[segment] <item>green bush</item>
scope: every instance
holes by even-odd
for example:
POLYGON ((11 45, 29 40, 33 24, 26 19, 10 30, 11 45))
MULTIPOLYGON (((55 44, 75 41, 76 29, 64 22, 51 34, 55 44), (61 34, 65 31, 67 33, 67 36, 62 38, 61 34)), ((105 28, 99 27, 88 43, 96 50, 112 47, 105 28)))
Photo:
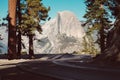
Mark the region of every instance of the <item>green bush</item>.
POLYGON ((92 34, 87 34, 87 35, 83 37, 83 44, 82 42, 83 49, 81 51, 82 53, 95 55, 99 53, 99 51, 95 45, 95 43, 91 35, 92 34))

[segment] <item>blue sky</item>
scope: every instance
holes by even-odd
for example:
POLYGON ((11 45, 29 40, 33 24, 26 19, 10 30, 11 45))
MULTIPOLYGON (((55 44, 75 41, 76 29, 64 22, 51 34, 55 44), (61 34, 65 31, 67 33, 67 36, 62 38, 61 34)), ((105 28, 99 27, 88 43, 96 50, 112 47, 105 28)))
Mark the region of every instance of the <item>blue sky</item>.
POLYGON ((72 11, 79 19, 80 20, 84 20, 83 17, 83 16, 85 13, 86 8, 84 7, 86 7, 84 3, 85 0, 44 0, 41 2, 43 2, 45 6, 50 6, 51 7, 51 11, 49 13, 52 18, 55 17, 57 12, 67 10, 72 11))
POLYGON ((0 19, 6 17, 8 9, 8 0, 2 0, 0 3, 0 19))
MULTIPOLYGON (((86 10, 84 2, 86 0, 44 0, 42 1, 45 6, 50 6, 51 8, 51 12, 50 10, 49 15, 52 19, 53 18, 56 16, 57 12, 67 10, 71 11, 76 15, 79 20, 84 20, 83 15, 85 14, 85 10, 86 10)), ((2 2, 0 2, 0 18, 2 18, 6 16, 7 15, 8 7, 8 0, 2 0, 2 2)))

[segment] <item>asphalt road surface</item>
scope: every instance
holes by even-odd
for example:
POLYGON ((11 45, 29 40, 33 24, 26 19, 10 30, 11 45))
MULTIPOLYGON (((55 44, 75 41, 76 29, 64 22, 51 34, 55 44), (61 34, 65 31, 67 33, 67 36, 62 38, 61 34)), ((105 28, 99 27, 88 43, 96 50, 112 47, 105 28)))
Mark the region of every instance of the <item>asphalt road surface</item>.
MULTIPOLYGON (((7 67, 3 69, 0 69, 0 80, 60 80, 55 78, 42 75, 39 75, 32 73, 22 70, 15 66, 11 67, 7 68, 7 67)), ((6 65, 6 66, 10 66, 8 65, 6 65)), ((5 66, 5 65, 4 65, 4 66, 5 66)))
MULTIPOLYGON (((49 59, 45 61, 41 61, 41 59, 34 60, 20 63, 16 64, 6 64, 0 65, 0 80, 120 80, 120 72, 118 68, 118 71, 105 71, 101 69, 105 69, 103 68, 100 69, 102 70, 97 69, 95 70, 91 70, 90 67, 86 68, 84 68, 84 66, 82 65, 78 65, 83 67, 83 68, 77 68, 61 65, 56 64, 51 61, 52 60, 58 59, 62 57, 67 57, 69 56, 70 58, 70 55, 66 54, 68 55, 60 55, 56 56, 52 55, 48 56, 49 59)), ((45 56, 41 57, 46 59, 46 56, 44 57, 45 56)), ((73 65, 75 65, 74 63, 73 65)))
POLYGON ((57 65, 53 63, 50 61, 42 61, 44 62, 38 61, 35 61, 31 62, 26 62, 22 64, 20 68, 24 70, 32 72, 36 74, 41 74, 50 76, 65 80, 120 80, 120 74, 119 72, 103 71, 96 70, 92 70, 88 68, 89 69, 81 69, 63 66, 57 65))

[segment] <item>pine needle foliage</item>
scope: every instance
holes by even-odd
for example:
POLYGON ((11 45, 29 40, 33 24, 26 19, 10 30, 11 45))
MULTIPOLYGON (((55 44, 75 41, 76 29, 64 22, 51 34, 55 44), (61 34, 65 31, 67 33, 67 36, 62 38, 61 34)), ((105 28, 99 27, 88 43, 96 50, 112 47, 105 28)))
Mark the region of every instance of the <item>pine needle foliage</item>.
POLYGON ((50 9, 50 7, 46 8, 42 3, 42 0, 21 0, 20 4, 21 2, 21 16, 22 14, 21 19, 22 17, 21 21, 21 25, 18 26, 19 31, 21 31, 21 34, 27 36, 28 36, 29 40, 29 54, 30 58, 35 58, 33 57, 34 55, 33 40, 33 39, 35 35, 35 31, 37 30, 40 34, 42 31, 41 26, 40 24, 41 20, 46 20, 48 16, 48 13, 50 9))
POLYGON ((109 4, 108 0, 85 0, 85 5, 86 3, 87 9, 86 14, 83 16, 87 19, 86 24, 89 23, 91 23, 92 27, 89 29, 91 32, 95 30, 99 31, 98 32, 98 40, 97 41, 100 46, 101 50, 101 52, 104 51, 104 50, 106 46, 106 42, 107 38, 106 40, 107 36, 106 37, 107 33, 107 30, 109 30, 111 26, 111 21, 110 20, 111 14, 109 13, 109 9, 108 4, 109 4))
POLYGON ((41 2, 43 0, 23 0, 22 2, 21 0, 22 17, 21 25, 19 27, 21 30, 23 35, 32 35, 30 34, 34 35, 34 31, 36 30, 40 32, 41 34, 42 31, 40 23, 41 20, 45 20, 48 16, 48 12, 50 9, 50 7, 46 8, 41 2))
POLYGON ((96 45, 92 36, 91 32, 86 32, 86 34, 83 38, 83 42, 82 43, 83 49, 81 51, 82 53, 94 55, 94 56, 98 54, 99 52, 99 50, 96 45))

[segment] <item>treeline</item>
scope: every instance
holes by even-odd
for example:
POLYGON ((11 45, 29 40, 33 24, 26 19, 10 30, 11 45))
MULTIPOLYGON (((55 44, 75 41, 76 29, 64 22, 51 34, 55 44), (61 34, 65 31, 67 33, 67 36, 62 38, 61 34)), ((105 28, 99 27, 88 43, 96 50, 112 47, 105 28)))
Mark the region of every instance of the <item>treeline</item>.
POLYGON ((89 28, 88 33, 91 33, 96 30, 98 31, 98 40, 95 42, 99 43, 101 51, 101 54, 96 56, 94 59, 94 61, 99 62, 114 62, 119 60, 120 58, 120 37, 119 39, 120 35, 120 1, 118 0, 85 0, 85 5, 86 3, 87 9, 86 14, 84 16, 87 20, 85 24, 89 23, 93 26, 89 28), (112 21, 115 20, 115 22, 112 21))
POLYGON ((8 16, 6 19, 8 20, 8 59, 13 59, 20 58, 21 56, 21 48, 22 50, 21 42, 22 44, 21 40, 22 40, 21 36, 23 35, 28 37, 29 39, 29 58, 34 58, 34 52, 33 43, 33 39, 35 35, 35 30, 37 30, 40 34, 42 31, 40 23, 42 20, 46 20, 48 16, 48 13, 50 9, 50 7, 46 7, 42 4, 42 0, 7 0, 9 1, 8 16))

